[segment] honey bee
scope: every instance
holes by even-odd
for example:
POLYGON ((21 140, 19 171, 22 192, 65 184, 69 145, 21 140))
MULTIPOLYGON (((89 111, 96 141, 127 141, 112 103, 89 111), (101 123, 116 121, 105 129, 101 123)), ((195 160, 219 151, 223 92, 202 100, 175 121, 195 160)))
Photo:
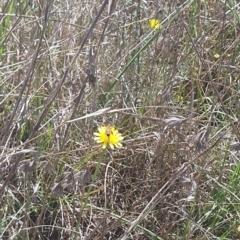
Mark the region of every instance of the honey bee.
POLYGON ((105 126, 106 129, 105 132, 108 137, 110 137, 110 136, 112 132, 112 126, 105 126))

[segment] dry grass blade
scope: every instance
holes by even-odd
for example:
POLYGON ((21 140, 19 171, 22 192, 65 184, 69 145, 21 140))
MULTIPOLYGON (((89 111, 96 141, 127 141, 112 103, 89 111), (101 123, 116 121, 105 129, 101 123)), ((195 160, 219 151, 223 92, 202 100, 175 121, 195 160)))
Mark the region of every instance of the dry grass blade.
POLYGON ((238 1, 195 1, 191 0, 165 1, 112 1, 42 1, 32 0, 30 5, 24 1, 9 0, 2 2, 0 37, 0 127, 1 142, 0 149, 0 239, 82 239, 137 239, 239 239, 239 194, 240 190, 239 179, 240 170, 239 157, 240 146, 239 117, 239 56, 240 48, 239 25, 240 19, 238 1), (122 148, 110 148, 119 145, 123 137, 122 148))
POLYGON ((53 195, 51 196, 57 197, 61 197, 63 194, 63 187, 61 183, 61 182, 57 184, 53 187, 51 194, 53 195))
POLYGON ((167 129, 170 129, 176 126, 179 126, 186 122, 188 119, 189 118, 185 118, 181 116, 173 116, 167 119, 164 119, 164 121, 166 124, 165 128, 164 129, 165 132, 167 129))
POLYGON ((33 172, 35 165, 36 161, 34 160, 29 160, 27 161, 22 161, 20 165, 19 163, 19 167, 24 173, 28 173, 33 172))
POLYGON ((201 152, 205 150, 209 139, 209 133, 210 133, 209 129, 205 129, 199 132, 194 136, 191 138, 191 142, 195 145, 195 149, 197 152, 201 152))
POLYGON ((102 109, 101 109, 97 111, 86 115, 79 118, 67 121, 66 123, 70 123, 81 120, 87 118, 98 116, 103 114, 109 112, 110 108, 110 107, 102 109))
POLYGON ((72 172, 65 172, 64 175, 64 177, 62 181, 61 182, 61 187, 62 185, 63 189, 67 189, 67 191, 72 192, 70 191, 74 191, 76 186, 74 176, 72 172))
POLYGON ((51 9, 53 2, 53 0, 52 0, 48 2, 48 3, 45 10, 44 19, 45 20, 43 26, 40 37, 39 37, 36 49, 33 56, 31 63, 29 67, 25 78, 22 85, 17 101, 13 110, 11 116, 7 125, 4 132, 5 137, 3 137, 4 141, 5 141, 7 136, 8 136, 10 128, 12 124, 13 118, 14 118, 21 100, 23 96, 23 94, 27 86, 27 85, 31 83, 32 76, 34 72, 34 69, 37 59, 40 49, 41 44, 44 37, 45 33, 48 23, 48 19, 51 9))
POLYGON ((240 149, 240 143, 238 142, 234 143, 231 143, 230 145, 231 149, 235 151, 239 151, 240 149))
POLYGON ((75 174, 74 173, 74 178, 78 186, 84 187, 89 183, 91 183, 92 179, 92 175, 90 171, 88 169, 86 170, 81 170, 75 174))
POLYGON ((63 180, 58 183, 56 183, 54 187, 52 189, 52 195, 56 197, 59 197, 63 195, 64 191, 70 192, 74 192, 76 188, 76 186, 82 189, 88 184, 91 183, 92 179, 92 175, 90 171, 88 169, 86 170, 81 170, 74 174, 74 176, 72 172, 65 172, 63 175, 63 180))
POLYGON ((182 176, 189 166, 215 146, 221 141, 222 137, 219 137, 215 143, 203 152, 197 156, 192 160, 182 165, 179 170, 175 173, 171 179, 164 184, 152 198, 151 200, 142 211, 134 221, 132 221, 130 226, 121 239, 122 240, 126 240, 131 231, 133 230, 135 226, 141 222, 144 218, 156 205, 162 199, 164 195, 171 186, 176 182, 178 178, 182 176))
POLYGON ((79 47, 77 51, 69 65, 65 71, 63 76, 56 88, 49 97, 47 103, 41 113, 37 121, 29 138, 33 138, 36 132, 37 132, 42 121, 48 111, 50 107, 57 95, 59 93, 62 86, 67 77, 67 75, 70 70, 77 59, 81 51, 92 31, 102 13, 104 9, 108 2, 109 1, 105 0, 102 5, 97 15, 90 26, 88 30, 82 39, 79 47))
POLYGON ((170 102, 171 98, 170 96, 172 89, 172 83, 171 83, 167 86, 166 86, 162 93, 161 100, 162 98, 163 103, 168 102, 166 103, 170 102))

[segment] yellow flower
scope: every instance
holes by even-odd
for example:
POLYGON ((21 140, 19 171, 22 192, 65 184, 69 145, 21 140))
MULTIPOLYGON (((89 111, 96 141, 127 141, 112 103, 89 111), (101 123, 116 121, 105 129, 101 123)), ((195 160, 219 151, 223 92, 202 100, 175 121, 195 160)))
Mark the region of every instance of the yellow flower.
POLYGON ((92 133, 95 135, 94 140, 102 144, 102 148, 104 149, 109 145, 113 150, 115 146, 116 147, 118 148, 122 147, 121 141, 122 141, 124 137, 123 137, 121 133, 120 134, 116 128, 112 126, 102 126, 98 128, 98 132, 92 133))
POLYGON ((150 28, 159 29, 161 28, 161 24, 160 24, 159 20, 152 18, 154 19, 150 19, 149 22, 150 28))
POLYGON ((238 232, 240 232, 240 226, 238 226, 237 229, 238 232))

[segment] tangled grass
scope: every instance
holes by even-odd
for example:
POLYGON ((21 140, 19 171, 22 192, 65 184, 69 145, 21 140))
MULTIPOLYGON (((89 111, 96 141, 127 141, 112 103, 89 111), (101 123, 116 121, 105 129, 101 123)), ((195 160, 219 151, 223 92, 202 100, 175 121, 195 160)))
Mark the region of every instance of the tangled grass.
POLYGON ((240 136, 239 119, 240 34, 240 6, 238 0, 214 1, 187 0, 183 1, 79 1, 69 0, 63 1, 41 0, 25 1, 10 0, 1 2, 0 49, 1 62, 0 67, 0 133, 1 137, 0 180, 0 239, 114 239, 240 239, 239 227, 240 223, 239 205, 240 201, 239 164, 240 136), (93 141, 93 133, 104 123, 115 127, 124 135, 123 148, 113 150, 109 148, 104 149, 93 141), (159 19, 161 27, 150 28, 149 19, 159 19))

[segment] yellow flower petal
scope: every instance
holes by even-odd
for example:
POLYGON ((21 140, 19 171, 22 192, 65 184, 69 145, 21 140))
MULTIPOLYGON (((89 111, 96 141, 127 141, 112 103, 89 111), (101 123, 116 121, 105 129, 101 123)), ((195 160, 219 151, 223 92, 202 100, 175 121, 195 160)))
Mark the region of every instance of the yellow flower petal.
POLYGON ((149 20, 149 22, 150 28, 159 29, 161 28, 161 25, 158 19, 153 19, 155 18, 149 20))
POLYGON ((120 148, 122 146, 121 142, 124 138, 121 133, 120 134, 116 128, 112 126, 102 126, 98 128, 98 132, 93 133, 94 135, 93 139, 98 143, 100 143, 102 144, 102 148, 104 149, 108 146, 110 146, 111 149, 114 149, 114 147, 120 148))

